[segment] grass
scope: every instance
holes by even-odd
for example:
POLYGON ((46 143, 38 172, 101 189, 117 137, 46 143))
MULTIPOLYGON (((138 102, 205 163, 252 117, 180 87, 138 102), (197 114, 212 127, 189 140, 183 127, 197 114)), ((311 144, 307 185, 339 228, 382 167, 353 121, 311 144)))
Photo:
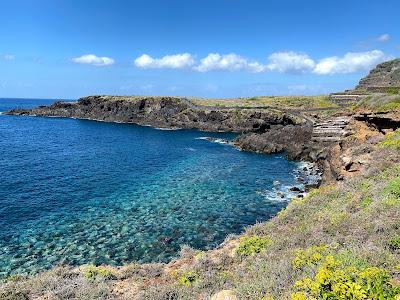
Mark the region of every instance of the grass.
POLYGON ((337 105, 331 102, 328 96, 262 96, 258 97, 245 98, 227 99, 208 99, 194 98, 190 100, 197 105, 224 107, 270 107, 281 108, 304 109, 326 108, 331 107, 337 107, 337 105))
POLYGON ((400 236, 397 236, 393 238, 388 241, 388 245, 393 251, 400 250, 400 236))
POLYGON ((379 145, 384 148, 389 148, 400 149, 400 129, 397 129, 396 131, 386 134, 384 139, 380 143, 379 145))
POLYGON ((397 89, 393 88, 388 90, 386 94, 379 93, 366 96, 359 104, 354 107, 355 110, 359 109, 363 109, 367 108, 376 112, 399 111, 400 109, 400 97, 397 89))

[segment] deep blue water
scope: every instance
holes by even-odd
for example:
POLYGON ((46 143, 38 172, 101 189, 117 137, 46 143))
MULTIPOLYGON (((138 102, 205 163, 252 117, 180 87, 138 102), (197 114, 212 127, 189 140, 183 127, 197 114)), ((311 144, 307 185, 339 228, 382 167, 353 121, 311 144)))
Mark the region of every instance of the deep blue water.
MULTIPOLYGON (((220 244, 229 233, 240 233, 246 226, 269 218, 287 204, 287 200, 276 197, 276 192, 295 184, 295 174, 300 164, 288 161, 281 155, 263 155, 241 152, 230 146, 197 139, 205 136, 227 138, 233 138, 234 134, 207 133, 191 130, 163 131, 141 126, 70 119, 14 116, 0 115, 0 277, 15 273, 29 273, 61 263, 77 265, 85 263, 118 265, 134 261, 165 261, 177 255, 181 245, 186 244, 196 248, 207 249, 220 244)), ((54 100, 0 99, 0 112, 17 107, 28 107, 52 103, 54 100)))

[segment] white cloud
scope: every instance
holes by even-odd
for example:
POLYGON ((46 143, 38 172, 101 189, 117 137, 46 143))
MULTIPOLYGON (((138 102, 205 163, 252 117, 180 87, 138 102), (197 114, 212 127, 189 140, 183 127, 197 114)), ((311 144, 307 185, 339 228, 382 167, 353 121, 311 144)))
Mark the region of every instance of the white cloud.
POLYGON ((139 57, 135 59, 134 63, 137 67, 145 69, 160 68, 181 69, 191 67, 196 63, 192 55, 188 53, 181 53, 183 54, 167 55, 158 59, 152 57, 146 54, 144 54, 139 57))
POLYGON ((341 57, 337 56, 327 57, 323 58, 318 61, 312 58, 307 53, 300 53, 292 51, 276 52, 271 54, 268 58, 267 64, 263 64, 254 60, 251 60, 233 53, 222 55, 218 53, 211 53, 201 59, 198 64, 192 55, 188 53, 169 55, 157 59, 145 54, 135 59, 134 63, 137 67, 145 69, 158 68, 183 69, 185 68, 200 72, 207 72, 216 70, 227 71, 247 71, 255 73, 267 72, 294 73, 294 74, 311 73, 320 75, 353 73, 368 70, 380 63, 391 58, 379 50, 374 50, 363 52, 350 52, 341 57))
POLYGON ((245 70, 256 73, 261 72, 265 70, 265 66, 255 61, 250 61, 238 55, 233 53, 225 55, 221 55, 217 53, 210 53, 207 57, 203 58, 198 66, 195 67, 195 70, 202 72, 206 72, 214 70, 226 70, 230 71, 245 70))
POLYGON ((8 61, 16 59, 15 58, 15 56, 11 54, 6 54, 4 55, 3 56, 4 60, 8 60, 8 61))
POLYGON ((382 51, 378 50, 372 50, 374 51, 360 52, 350 52, 341 57, 334 56, 325 58, 320 60, 315 67, 314 73, 323 75, 340 73, 341 74, 351 73, 368 70, 380 63, 388 59, 388 58, 382 51))
POLYGON ((281 73, 304 73, 310 71, 312 71, 315 66, 314 60, 310 58, 307 54, 299 53, 292 51, 285 52, 278 52, 271 54, 268 58, 268 62, 267 69, 271 71, 277 71, 281 73))
POLYGON ((96 66, 108 66, 114 64, 114 59, 107 57, 99 57, 93 54, 86 54, 88 55, 83 55, 79 57, 73 58, 72 59, 73 62, 75 63, 84 64, 88 64, 96 66))
POLYGON ((376 40, 380 42, 385 42, 389 41, 391 37, 390 36, 390 35, 386 33, 387 34, 383 34, 377 37, 376 40))

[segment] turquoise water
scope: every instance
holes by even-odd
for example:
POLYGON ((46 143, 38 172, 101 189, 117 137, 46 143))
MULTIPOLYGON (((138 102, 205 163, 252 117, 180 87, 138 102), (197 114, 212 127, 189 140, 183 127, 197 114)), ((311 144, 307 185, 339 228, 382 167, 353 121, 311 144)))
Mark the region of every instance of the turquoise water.
MULTIPOLYGON (((166 261, 177 255, 181 245, 186 244, 199 249, 207 249, 217 246, 229 233, 239 233, 247 226, 269 218, 274 215, 287 204, 287 200, 276 196, 276 192, 297 184, 295 178, 300 165, 286 160, 282 155, 263 155, 241 152, 230 146, 200 139, 205 136, 229 139, 234 138, 234 134, 207 133, 191 130, 163 131, 141 126, 70 119, 12 116, 0 115, 0 277, 18 273, 30 273, 62 263, 74 265, 87 263, 119 265, 134 261, 145 262, 166 261)), ((16 107, 28 107, 54 102, 50 100, 10 100, 0 99, 0 112, 16 107)))

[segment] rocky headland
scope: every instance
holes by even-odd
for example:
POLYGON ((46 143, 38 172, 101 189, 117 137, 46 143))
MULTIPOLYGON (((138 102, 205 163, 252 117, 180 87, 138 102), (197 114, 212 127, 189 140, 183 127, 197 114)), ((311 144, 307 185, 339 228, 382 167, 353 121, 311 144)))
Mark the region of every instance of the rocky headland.
POLYGON ((131 123, 161 128, 197 129, 207 131, 255 132, 263 132, 273 125, 281 124, 285 125, 302 123, 301 118, 295 118, 283 112, 274 110, 240 109, 221 109, 195 105, 185 98, 179 97, 101 96, 89 96, 81 98, 76 102, 66 102, 60 101, 48 106, 43 106, 32 109, 18 109, 12 110, 7 114, 22 115, 29 115, 53 117, 66 117, 111 122, 131 123))

